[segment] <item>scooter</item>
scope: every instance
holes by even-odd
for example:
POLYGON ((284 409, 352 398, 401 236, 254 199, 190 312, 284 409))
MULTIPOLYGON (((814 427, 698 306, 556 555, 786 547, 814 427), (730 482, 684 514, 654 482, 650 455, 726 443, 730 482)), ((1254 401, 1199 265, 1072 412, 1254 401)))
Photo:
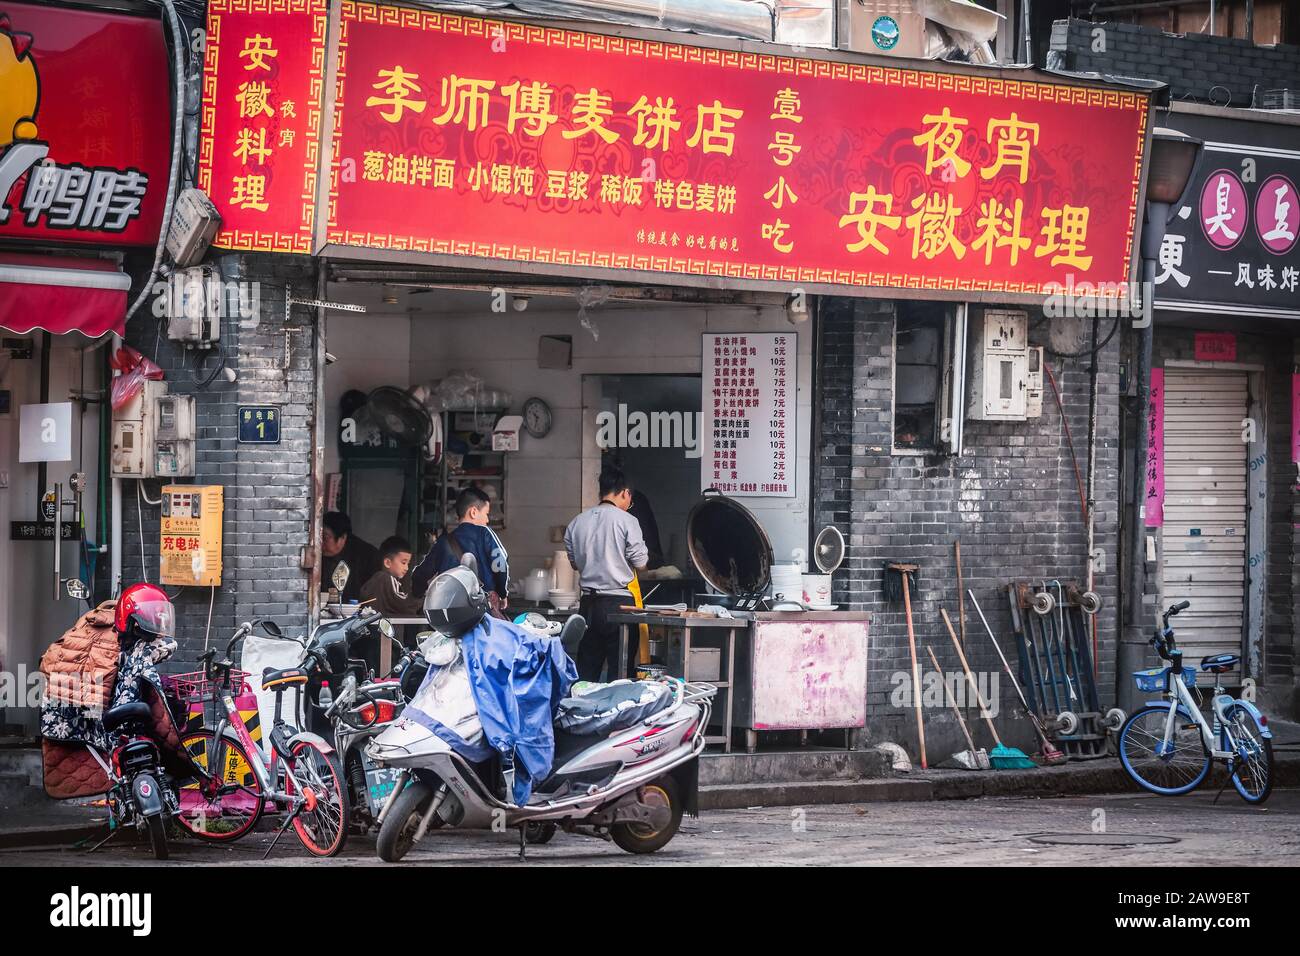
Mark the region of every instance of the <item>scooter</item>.
MULTIPOLYGON (((367 752, 376 763, 401 770, 392 795, 380 813, 377 853, 386 862, 397 862, 433 828, 448 827, 498 831, 519 829, 521 859, 526 858, 526 845, 548 843, 558 828, 609 839, 626 851, 643 855, 663 848, 677 832, 683 813, 698 813, 698 757, 703 749, 716 686, 672 680, 639 682, 653 703, 621 711, 596 734, 574 733, 559 725, 568 721, 562 704, 555 731, 555 753, 550 776, 538 784, 525 806, 510 803, 514 771, 499 758, 472 764, 429 728, 409 717, 400 718, 367 744, 367 752)), ((448 640, 441 645, 451 651, 442 658, 429 651, 429 663, 440 668, 410 703, 467 742, 483 739, 460 641, 448 640)), ((567 620, 560 638, 568 647, 581 638, 587 622, 576 614, 567 620)))

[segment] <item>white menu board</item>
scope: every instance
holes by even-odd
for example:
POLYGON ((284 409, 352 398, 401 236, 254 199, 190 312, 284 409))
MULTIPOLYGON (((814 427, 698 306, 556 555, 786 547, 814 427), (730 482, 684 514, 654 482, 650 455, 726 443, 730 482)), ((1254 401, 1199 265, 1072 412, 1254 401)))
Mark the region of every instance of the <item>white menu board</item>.
POLYGON ((730 496, 795 497, 796 423, 794 409, 797 333, 741 333, 707 334, 703 335, 703 419, 701 469, 702 488, 715 488, 730 496))

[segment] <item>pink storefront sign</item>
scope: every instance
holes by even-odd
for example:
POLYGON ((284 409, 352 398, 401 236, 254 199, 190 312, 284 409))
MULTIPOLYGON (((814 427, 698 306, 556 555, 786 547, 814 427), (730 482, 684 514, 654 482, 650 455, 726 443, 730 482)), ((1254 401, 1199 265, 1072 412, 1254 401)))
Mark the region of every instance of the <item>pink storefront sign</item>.
POLYGON ((1146 527, 1162 527, 1164 518, 1163 509, 1165 493, 1164 454, 1164 400, 1165 394, 1163 369, 1153 369, 1151 373, 1150 406, 1148 413, 1148 436, 1146 470, 1145 523, 1146 527))
POLYGON ((1198 361, 1218 361, 1231 362, 1236 361, 1237 353, 1237 346, 1235 334, 1230 332, 1197 332, 1194 336, 1194 358, 1198 361))

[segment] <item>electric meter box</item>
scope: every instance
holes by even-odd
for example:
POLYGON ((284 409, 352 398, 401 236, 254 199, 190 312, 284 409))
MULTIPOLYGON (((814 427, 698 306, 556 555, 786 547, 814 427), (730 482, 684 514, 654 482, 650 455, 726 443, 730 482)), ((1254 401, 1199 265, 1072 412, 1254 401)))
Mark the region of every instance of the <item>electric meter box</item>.
MULTIPOLYGON (((976 420, 1005 421, 1023 421, 1028 417, 1029 377, 1028 317, 1026 312, 989 309, 977 316, 969 340, 975 346, 970 350, 968 418, 976 420)), ((1040 370, 1039 409, 1041 414, 1041 374, 1040 370)))
POLYGON ((196 408, 193 396, 168 394, 166 382, 145 381, 142 391, 113 415, 111 474, 113 478, 152 478, 193 477, 196 429, 196 408))
POLYGON ((171 585, 220 586, 222 571, 222 542, 223 486, 167 485, 162 488, 160 531, 160 582, 171 585))
POLYGON ((174 204, 171 222, 166 241, 166 249, 178 266, 183 267, 199 262, 207 251, 220 225, 221 217, 215 205, 203 190, 191 187, 181 191, 174 204))
POLYGON ((168 279, 168 309, 167 333, 169 340, 183 344, 187 348, 208 349, 219 340, 220 318, 224 309, 224 284, 220 273, 214 266, 198 266, 174 271, 168 279))
POLYGON ((1042 346, 1028 348, 1027 393, 1026 416, 1030 418, 1039 418, 1042 414, 1045 351, 1042 346))

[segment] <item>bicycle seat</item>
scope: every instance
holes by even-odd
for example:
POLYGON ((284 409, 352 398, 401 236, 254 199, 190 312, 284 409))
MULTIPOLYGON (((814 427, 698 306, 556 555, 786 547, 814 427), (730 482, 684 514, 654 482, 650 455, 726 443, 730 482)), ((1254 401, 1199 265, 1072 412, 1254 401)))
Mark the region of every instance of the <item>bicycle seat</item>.
POLYGON ((105 730, 110 733, 127 723, 133 721, 150 721, 152 714, 149 705, 142 700, 118 705, 105 712, 102 721, 105 730))
POLYGON ((308 680, 308 672, 302 668, 277 669, 269 667, 263 670, 262 679, 262 685, 264 690, 287 687, 292 685, 305 684, 308 680))
POLYGON ((1200 669, 1205 672, 1218 673, 1223 673, 1233 669, 1240 663, 1240 655, 1221 654, 1205 657, 1201 660, 1200 669))

